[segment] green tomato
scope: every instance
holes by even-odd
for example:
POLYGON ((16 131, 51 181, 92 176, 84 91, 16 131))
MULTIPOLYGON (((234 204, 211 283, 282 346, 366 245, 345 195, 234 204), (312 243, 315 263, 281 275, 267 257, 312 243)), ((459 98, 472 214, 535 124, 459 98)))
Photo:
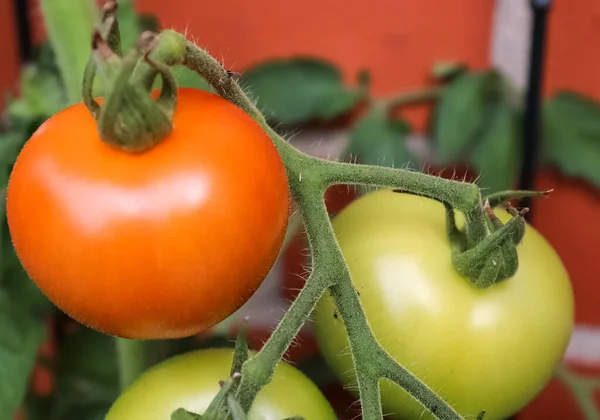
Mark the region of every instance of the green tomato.
MULTIPOLYGON (((115 401, 105 420, 169 420, 173 412, 179 408, 184 408, 192 413, 203 414, 220 388, 218 381, 228 379, 234 352, 230 349, 203 349, 173 357, 149 369, 115 401)), ((314 383, 293 366, 280 361, 275 370, 273 380, 263 388, 257 396, 248 416, 248 420, 280 420, 294 416, 301 416, 308 420, 332 420, 336 418, 334 411, 314 383)))
MULTIPOLYGON (((563 264, 553 249, 539 233, 529 226, 518 251, 520 265, 516 275, 485 290, 478 289, 454 270, 451 260, 451 248, 446 232, 444 206, 436 201, 412 195, 380 190, 355 200, 334 219, 334 229, 370 325, 379 343, 397 362, 411 371, 467 418, 472 418, 485 409, 485 420, 503 419, 519 411, 543 389, 566 350, 573 327, 574 307, 571 285, 563 264)), ((327 292, 318 304, 314 315, 317 340, 326 360, 343 383, 355 390, 356 380, 343 321, 337 313, 332 297, 327 292)), ((380 380, 384 413, 397 415, 400 419, 434 419, 432 415, 398 386, 387 380, 380 380)), ((503 210, 497 210, 498 217, 505 222, 511 217, 503 210)), ((465 220, 457 218, 459 225, 465 220)))

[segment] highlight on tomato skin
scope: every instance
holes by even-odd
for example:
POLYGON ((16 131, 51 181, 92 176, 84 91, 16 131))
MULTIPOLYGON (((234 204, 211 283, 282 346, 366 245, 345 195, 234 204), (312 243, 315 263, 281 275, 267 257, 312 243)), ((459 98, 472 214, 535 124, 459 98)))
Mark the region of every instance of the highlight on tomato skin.
MULTIPOLYGON (((484 409, 488 419, 505 419, 515 414, 532 400, 551 379, 567 348, 574 325, 574 301, 572 288, 566 269, 550 244, 532 226, 527 226, 524 240, 518 245, 519 267, 516 275, 487 289, 478 289, 467 279, 460 276, 452 266, 452 251, 447 235, 444 205, 436 201, 414 195, 400 194, 384 189, 363 196, 351 203, 333 219, 333 227, 373 333, 386 351, 400 364, 406 367, 449 403, 465 418, 474 418, 484 409)), ((321 353, 343 384, 349 387, 356 382, 352 360, 348 351, 348 337, 341 317, 337 315, 333 299, 326 292, 317 305, 313 315, 316 337, 321 353)), ((383 413, 394 413, 401 418, 434 419, 416 400, 398 386, 388 381, 381 381, 383 413)), ((497 215, 505 224, 511 216, 499 210, 497 215)))
POLYGON ((81 323, 107 334, 135 339, 160 339, 190 336, 217 324, 243 305, 257 289, 275 262, 285 235, 289 210, 289 191, 285 169, 271 140, 258 124, 240 109, 219 96, 200 90, 182 88, 173 119, 174 129, 169 137, 146 152, 131 154, 109 146, 100 140, 95 121, 83 104, 74 105, 49 118, 32 136, 19 155, 11 175, 7 195, 7 216, 11 237, 18 256, 27 273, 56 306, 81 323))

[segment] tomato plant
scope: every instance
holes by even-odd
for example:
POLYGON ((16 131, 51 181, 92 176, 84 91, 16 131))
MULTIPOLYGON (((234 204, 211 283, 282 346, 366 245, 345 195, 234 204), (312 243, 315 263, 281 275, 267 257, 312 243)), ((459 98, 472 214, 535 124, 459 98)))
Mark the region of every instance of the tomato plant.
MULTIPOLYGON (((128 389, 116 400, 105 420, 167 420, 176 409, 183 408, 190 412, 203 414, 219 390, 219 382, 228 378, 234 352, 230 349, 206 349, 186 353, 166 360, 148 370, 128 389)), ((273 379, 258 395, 249 414, 249 420, 282 420, 289 417, 300 416, 307 420, 332 420, 336 418, 332 408, 316 386, 301 372, 289 364, 281 362, 276 367, 273 379)))
MULTIPOLYGON (((520 266, 516 275, 487 289, 478 289, 455 272, 451 262, 452 252, 447 233, 444 207, 439 202, 416 196, 381 190, 361 197, 346 208, 333 220, 334 229, 365 312, 375 336, 392 357, 440 394, 462 415, 474 417, 485 410, 485 419, 502 419, 514 414, 534 397, 548 382, 566 350, 573 326, 573 296, 567 273, 555 252, 542 236, 529 226, 518 250, 520 266)), ((344 325, 328 293, 318 304, 315 314, 317 340, 327 361, 347 385, 355 382, 344 325)), ((381 381, 384 411, 405 418, 433 418, 401 388, 387 381, 381 381)), ((497 215, 505 221, 510 217, 498 210, 497 215)))
POLYGON ((7 196, 7 218, 15 250, 25 269, 42 291, 61 309, 80 322, 105 333, 123 337, 143 339, 174 338, 192 335, 221 321, 241 306, 257 289, 275 261, 284 237, 287 224, 289 196, 285 171, 274 145, 262 129, 242 110, 219 96, 201 90, 180 89, 171 134, 158 145, 142 153, 127 153, 101 142, 94 119, 82 103, 69 107, 50 118, 36 131, 20 153, 10 178, 7 196))
MULTIPOLYGON (((0 349, 8 363, 0 363, 0 418, 11 418, 22 405, 30 419, 103 411, 117 396, 116 366, 122 394, 109 415, 153 417, 192 418, 211 401, 202 418, 220 415, 219 406, 224 401, 234 417, 271 415, 260 399, 294 408, 275 416, 301 415, 321 418, 334 415, 321 395, 281 360, 322 296, 317 313, 317 332, 326 356, 353 391, 359 390, 361 416, 366 420, 383 418, 379 381, 384 380, 383 404, 386 412, 447 420, 462 420, 487 410, 487 419, 511 413, 528 401, 546 382, 564 351, 572 325, 572 296, 567 276, 553 252, 514 209, 500 221, 482 199, 479 186, 405 169, 325 160, 300 152, 278 134, 238 82, 239 77, 184 35, 172 30, 142 33, 131 50, 123 49, 116 11, 127 9, 110 0, 99 10, 93 0, 78 11, 102 17, 96 30, 81 28, 81 33, 93 33, 91 46, 61 30, 85 19, 65 19, 66 0, 43 0, 44 14, 63 79, 85 63, 75 44, 85 44, 86 65, 81 90, 69 79, 66 99, 73 104, 82 92, 84 101, 48 118, 21 151, 21 133, 4 145, 10 157, 20 153, 15 165, 7 158, 0 200, 12 169, 8 192, 8 225, 19 260, 42 291, 70 316, 102 332, 127 338, 178 338, 204 330, 236 310, 254 292, 277 258, 287 224, 289 191, 303 222, 311 255, 311 273, 299 294, 259 351, 249 356, 242 328, 233 360, 230 349, 189 354, 162 363, 135 380, 152 364, 200 344, 195 340, 115 340, 97 333, 110 347, 100 364, 89 350, 69 353, 67 317, 57 317, 58 364, 42 360, 56 379, 55 396, 25 395, 26 382, 43 334, 37 318, 47 313, 12 252, 1 261, 0 316, 8 334, 0 334, 0 349), (361 185, 393 188, 432 200, 380 192, 359 200, 335 220, 336 240, 323 196, 332 185, 361 185), (179 88, 174 69, 183 66, 200 76, 215 94, 179 88), (446 214, 464 214, 462 230, 447 221, 446 214), (89 366, 72 363, 76 353, 92 360, 89 366), (95 88, 101 88, 103 102, 94 102, 95 88), (150 91, 160 77, 161 91, 150 91), (219 392, 216 384, 231 374, 219 392), (107 374, 90 381, 98 369, 107 374), (203 377, 212 387, 204 393, 203 377), (320 406, 325 412, 308 412, 320 406)), ((284 63, 266 67, 270 75, 285 70, 278 86, 294 86, 298 95, 280 102, 281 88, 270 89, 256 73, 241 83, 266 86, 273 101, 288 104, 287 123, 338 116, 368 98, 368 75, 362 74, 358 88, 346 88, 336 70, 305 59, 294 64, 321 76, 311 93, 297 89, 298 73, 284 63)), ((437 90, 379 102, 355 125, 354 147, 379 135, 398 164, 405 154, 395 140, 405 137, 410 128, 386 112, 408 101, 433 99, 441 93, 437 90)), ((508 135, 513 126, 512 111, 501 106, 503 118, 494 121, 494 135, 508 135)), ((494 195, 494 202, 548 195, 542 191, 509 191, 494 195)), ((455 139, 465 139, 472 130, 452 117, 455 139)), ((487 152, 480 160, 489 172, 495 162, 487 152)), ((361 162, 379 162, 369 152, 361 162)), ((34 94, 32 105, 47 105, 34 94)), ((573 390, 581 385, 567 376, 573 390)), ((41 116, 55 107, 43 106, 41 116)))

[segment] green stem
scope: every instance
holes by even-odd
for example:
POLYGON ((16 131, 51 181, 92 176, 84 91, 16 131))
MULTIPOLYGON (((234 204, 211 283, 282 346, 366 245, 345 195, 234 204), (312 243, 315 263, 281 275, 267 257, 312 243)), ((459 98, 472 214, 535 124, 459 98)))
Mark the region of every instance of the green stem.
POLYGON ((133 340, 121 338, 116 338, 116 345, 119 367, 120 386, 122 391, 128 388, 140 375, 147 367, 147 361, 144 341, 133 340))
POLYGON ((422 89, 406 92, 391 98, 377 100, 385 106, 391 108, 435 100, 439 98, 444 88, 439 86, 435 86, 422 89))
POLYGON ((561 365, 556 371, 556 375, 570 390, 577 401, 585 420, 600 420, 600 412, 595 402, 594 394, 597 389, 597 381, 591 380, 587 378, 581 378, 569 371, 565 366, 561 365))
POLYGON ((544 197, 549 195, 553 190, 541 191, 534 191, 512 190, 507 190, 494 193, 484 197, 484 201, 489 199, 490 206, 493 208, 507 201, 518 200, 529 197, 544 197))
MULTIPOLYGON (((287 167, 291 191, 303 215, 313 259, 313 271, 305 286, 260 352, 244 365, 238 397, 243 408, 248 410, 258 392, 271 378, 275 364, 280 359, 324 292, 329 287, 347 330, 355 366, 360 397, 364 419, 382 419, 382 413, 378 382, 378 378, 402 379, 401 386, 431 410, 437 410, 436 415, 443 419, 462 419, 457 413, 421 381, 395 362, 380 346, 373 335, 348 271, 346 263, 335 237, 323 198, 327 184, 323 180, 320 166, 314 166, 314 158, 304 156, 287 167)), ((339 177, 343 177, 345 166, 336 166, 340 170, 339 177)))

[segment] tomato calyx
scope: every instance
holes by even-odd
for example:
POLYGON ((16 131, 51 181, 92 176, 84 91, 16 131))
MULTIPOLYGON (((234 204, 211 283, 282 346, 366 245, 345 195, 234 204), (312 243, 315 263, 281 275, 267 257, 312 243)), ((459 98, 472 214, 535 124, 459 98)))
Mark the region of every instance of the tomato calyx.
POLYGON ((507 280, 515 274, 518 268, 518 256, 516 247, 521 241, 525 233, 526 222, 523 217, 528 211, 527 207, 519 211, 509 205, 505 208, 513 217, 505 224, 496 216, 489 200, 487 198, 482 208, 485 215, 489 231, 488 235, 472 247, 464 248, 467 242, 463 232, 457 228, 452 210, 447 210, 447 227, 450 240, 454 241, 453 264, 456 270, 462 275, 470 279, 476 287, 487 288, 499 282, 507 280))
POLYGON ((521 241, 525 233, 526 222, 523 216, 530 210, 526 207, 518 211, 510 204, 511 201, 529 197, 546 197, 554 190, 540 191, 529 191, 509 190, 495 193, 485 197, 483 206, 467 216, 467 224, 464 230, 458 229, 455 218, 454 209, 448 203, 444 203, 446 211, 446 226, 449 239, 453 249, 453 264, 458 273, 472 281, 475 286, 482 288, 487 288, 497 283, 511 278, 518 270, 519 261, 516 247, 521 241), (506 224, 502 223, 495 214, 493 209, 502 205, 512 217, 506 224), (473 216, 481 217, 482 213, 485 220, 485 230, 481 229, 482 225, 473 216))
POLYGON ((142 152, 149 149, 167 137, 172 132, 172 117, 177 101, 177 83, 168 66, 152 59, 149 55, 157 44, 156 35, 148 31, 143 33, 133 49, 126 54, 122 54, 118 25, 115 15, 117 7, 115 1, 110 1, 104 7, 101 26, 94 31, 92 42, 92 53, 85 72, 83 86, 84 103, 97 122, 101 141, 128 152, 142 152), (93 87, 96 74, 100 76, 104 85, 105 93, 102 106, 93 98, 93 87), (144 62, 150 67, 151 77, 144 79, 134 77, 134 72, 140 62, 144 62), (162 79, 162 86, 159 97, 155 100, 151 97, 150 89, 155 78, 160 75, 162 79))

